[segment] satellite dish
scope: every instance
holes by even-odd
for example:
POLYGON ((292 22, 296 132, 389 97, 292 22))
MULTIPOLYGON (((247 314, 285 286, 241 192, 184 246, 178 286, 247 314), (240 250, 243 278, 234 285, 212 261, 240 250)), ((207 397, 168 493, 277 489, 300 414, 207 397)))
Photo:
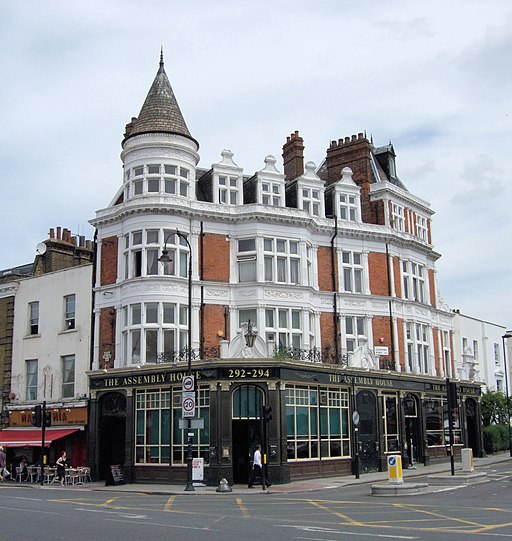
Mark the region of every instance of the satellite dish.
POLYGON ((40 255, 43 255, 46 251, 47 247, 45 243, 41 242, 42 243, 38 243, 36 247, 36 253, 40 255))

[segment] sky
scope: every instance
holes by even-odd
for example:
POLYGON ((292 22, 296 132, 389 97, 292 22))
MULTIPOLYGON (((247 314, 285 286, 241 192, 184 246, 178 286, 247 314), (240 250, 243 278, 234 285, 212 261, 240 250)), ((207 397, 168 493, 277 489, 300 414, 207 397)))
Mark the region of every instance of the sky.
POLYGON ((438 289, 446 305, 464 314, 512 328, 512 248, 512 162, 510 158, 512 118, 512 3, 508 0, 395 1, 297 0, 196 0, 187 2, 171 0, 25 0, 21 2, 0 1, 0 270, 32 262, 37 244, 48 237, 49 228, 60 226, 91 239, 94 232, 88 221, 111 202, 123 179, 120 155, 124 126, 138 114, 157 71, 161 46, 164 50, 165 68, 192 136, 200 142, 200 168, 220 161, 223 148, 233 150, 235 162, 249 175, 263 168, 265 155, 273 154, 281 164, 282 146, 289 134, 298 129, 305 143, 305 160, 320 164, 330 141, 366 131, 378 147, 392 142, 397 155, 397 173, 410 192, 430 203, 435 212, 432 224, 434 249, 442 255, 437 264, 438 289))

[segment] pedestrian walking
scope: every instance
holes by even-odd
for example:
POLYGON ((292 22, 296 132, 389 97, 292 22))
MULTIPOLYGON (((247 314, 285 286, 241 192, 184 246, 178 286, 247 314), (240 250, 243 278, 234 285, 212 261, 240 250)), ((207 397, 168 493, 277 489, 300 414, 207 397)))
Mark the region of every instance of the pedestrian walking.
POLYGON ((67 459, 66 452, 64 451, 63 450, 60 456, 57 460, 56 462, 57 468, 57 475, 60 481, 61 486, 64 486, 65 480, 65 472, 67 459))
POLYGON ((8 472, 6 468, 6 456, 5 451, 3 446, 0 446, 0 482, 3 482, 4 480, 7 476, 8 472))
POLYGON ((253 461, 251 473, 248 485, 248 488, 252 488, 255 480, 257 476, 260 476, 262 485, 262 489, 265 490, 265 481, 263 469, 262 465, 261 446, 259 443, 256 447, 253 457, 253 461))

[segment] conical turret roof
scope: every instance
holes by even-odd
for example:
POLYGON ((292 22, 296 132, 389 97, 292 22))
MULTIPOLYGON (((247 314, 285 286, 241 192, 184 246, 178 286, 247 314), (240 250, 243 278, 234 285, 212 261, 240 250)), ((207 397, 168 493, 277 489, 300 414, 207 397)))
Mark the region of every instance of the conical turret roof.
POLYGON ((164 69, 163 52, 160 57, 160 63, 158 71, 139 114, 136 120, 132 122, 131 130, 126 134, 125 141, 133 136, 148 133, 169 133, 181 135, 190 139, 199 147, 197 141, 191 136, 180 109, 168 78, 164 69))

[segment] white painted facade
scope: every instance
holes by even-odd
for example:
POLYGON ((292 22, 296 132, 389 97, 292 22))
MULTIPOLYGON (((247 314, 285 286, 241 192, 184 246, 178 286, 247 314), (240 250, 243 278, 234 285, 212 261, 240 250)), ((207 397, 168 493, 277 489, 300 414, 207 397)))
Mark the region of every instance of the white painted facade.
POLYGON ((13 334, 13 353, 11 391, 14 395, 10 406, 26 403, 55 402, 70 403, 85 398, 88 391, 88 380, 85 372, 90 368, 90 345, 92 264, 87 264, 20 280, 18 284, 13 334), (63 397, 63 358, 70 360, 74 355, 74 386, 67 385, 65 394, 72 396, 63 397), (37 392, 35 396, 28 391, 27 361, 36 361, 37 369, 37 392), (38 303, 38 328, 31 327, 30 307, 32 303, 38 303), (66 319, 66 297, 75 296, 73 324, 69 312, 66 319))
MULTIPOLYGON (((506 385, 504 355, 502 337, 507 329, 503 326, 495 324, 462 314, 454 310, 454 341, 453 345, 456 363, 457 378, 465 380, 472 380, 480 382, 485 386, 484 390, 505 392, 506 385)), ((507 377, 510 386, 510 370, 507 377)))

